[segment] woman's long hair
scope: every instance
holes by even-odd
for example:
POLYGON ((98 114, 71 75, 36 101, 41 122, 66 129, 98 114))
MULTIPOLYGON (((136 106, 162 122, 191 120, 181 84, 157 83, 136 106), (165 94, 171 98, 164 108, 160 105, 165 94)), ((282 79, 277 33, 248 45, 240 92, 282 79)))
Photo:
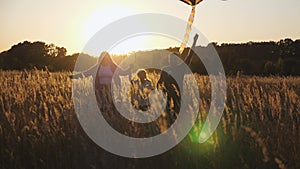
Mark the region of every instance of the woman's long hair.
POLYGON ((99 72, 100 67, 103 65, 107 66, 108 64, 111 68, 113 73, 116 69, 117 67, 117 65, 113 60, 108 52, 105 51, 101 53, 98 60, 99 65, 98 70, 99 72))

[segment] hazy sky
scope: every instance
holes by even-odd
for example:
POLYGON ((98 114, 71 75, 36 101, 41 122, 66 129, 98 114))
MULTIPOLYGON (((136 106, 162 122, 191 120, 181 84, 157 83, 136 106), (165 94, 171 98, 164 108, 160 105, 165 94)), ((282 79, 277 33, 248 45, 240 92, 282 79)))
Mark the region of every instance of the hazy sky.
MULTIPOLYGON (((140 13, 162 13, 178 17, 182 19, 187 20, 191 8, 178 0, 75 0, 0 0, 0 20, 1 24, 0 33, 0 51, 7 50, 13 45, 25 40, 32 41, 43 41, 47 43, 53 43, 67 48, 69 54, 76 52, 80 52, 90 37, 104 26, 122 17, 140 13)), ((288 37, 294 39, 300 39, 300 0, 230 0, 226 1, 216 0, 205 0, 197 6, 194 26, 195 26, 207 37, 209 41, 221 42, 237 42, 277 40, 288 37)))

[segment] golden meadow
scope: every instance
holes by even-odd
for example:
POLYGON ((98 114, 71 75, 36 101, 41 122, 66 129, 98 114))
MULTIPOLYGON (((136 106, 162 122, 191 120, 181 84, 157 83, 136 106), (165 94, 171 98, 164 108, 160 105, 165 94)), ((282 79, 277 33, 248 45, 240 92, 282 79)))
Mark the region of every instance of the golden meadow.
MULTIPOLYGON (((69 76, 70 72, 51 73, 47 71, 31 70, 33 71, 0 71, 0 168, 105 168, 102 166, 110 166, 107 168, 281 168, 300 168, 300 133, 299 129, 300 119, 300 77, 281 77, 277 76, 267 77, 246 76, 232 77, 227 77, 227 99, 225 109, 219 125, 211 138, 205 144, 200 144, 195 141, 199 134, 202 124, 205 120, 210 103, 210 84, 207 76, 195 75, 199 89, 201 110, 198 115, 196 123, 184 140, 178 145, 164 154, 146 159, 129 159, 110 154, 99 147, 89 139, 80 126, 75 113, 72 96, 72 82, 69 76)), ((155 87, 158 78, 157 73, 150 73, 149 78, 155 87)), ((160 130, 165 130, 166 126, 165 118, 157 123, 160 130)))

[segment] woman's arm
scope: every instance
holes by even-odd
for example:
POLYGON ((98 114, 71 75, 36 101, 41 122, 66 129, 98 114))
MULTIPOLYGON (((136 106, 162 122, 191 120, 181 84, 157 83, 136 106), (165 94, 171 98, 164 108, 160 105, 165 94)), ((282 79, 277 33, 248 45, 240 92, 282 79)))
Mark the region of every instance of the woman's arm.
POLYGON ((82 72, 72 75, 70 75, 70 78, 75 79, 86 77, 90 76, 94 76, 95 75, 99 65, 97 64, 95 64, 95 65, 88 69, 82 72))

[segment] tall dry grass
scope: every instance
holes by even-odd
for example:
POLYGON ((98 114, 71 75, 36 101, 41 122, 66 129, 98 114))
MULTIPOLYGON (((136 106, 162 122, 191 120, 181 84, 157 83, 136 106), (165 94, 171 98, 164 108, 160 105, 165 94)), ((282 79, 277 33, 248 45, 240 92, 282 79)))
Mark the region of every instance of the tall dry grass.
MULTIPOLYGON (((201 107, 195 124, 189 134, 181 143, 171 150, 158 156, 145 159, 129 159, 113 155, 100 148, 90 140, 83 131, 76 117, 74 110, 71 89, 72 83, 68 76, 70 72, 56 73, 35 70, 31 71, 0 71, 0 168, 300 168, 300 133, 299 129, 300 119, 300 77, 231 77, 227 78, 228 85, 226 106, 220 123, 213 135, 206 143, 202 144, 197 143, 201 126, 205 120, 210 103, 210 85, 208 77, 195 75, 198 85, 201 98, 199 102, 201 107)), ((165 130, 167 125, 167 118, 163 118, 156 124, 161 130, 165 130)), ((157 74, 150 74, 150 79, 155 84, 157 80, 157 74)), ((133 129, 131 132, 140 132, 133 129)), ((158 130, 154 126, 152 130, 158 130)))

